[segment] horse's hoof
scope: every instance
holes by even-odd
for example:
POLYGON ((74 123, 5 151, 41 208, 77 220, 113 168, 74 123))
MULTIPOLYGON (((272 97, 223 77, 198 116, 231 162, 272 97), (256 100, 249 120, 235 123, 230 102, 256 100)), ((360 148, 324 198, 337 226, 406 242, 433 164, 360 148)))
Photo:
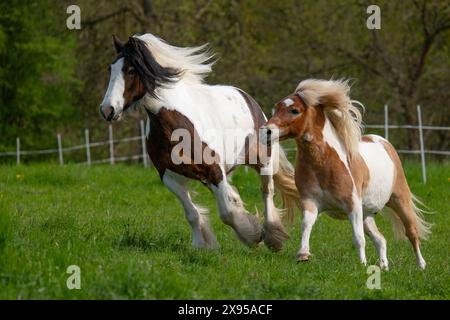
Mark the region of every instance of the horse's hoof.
POLYGON ((309 254, 300 254, 297 258, 297 262, 306 262, 310 260, 311 255, 309 254))

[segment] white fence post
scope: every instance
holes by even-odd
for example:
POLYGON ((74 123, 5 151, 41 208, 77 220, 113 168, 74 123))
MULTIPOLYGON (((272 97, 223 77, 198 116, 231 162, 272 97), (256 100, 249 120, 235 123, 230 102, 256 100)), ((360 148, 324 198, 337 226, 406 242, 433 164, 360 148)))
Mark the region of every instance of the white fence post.
POLYGON ((419 132, 420 148, 421 160, 422 166, 422 170, 423 182, 426 183, 427 181, 426 172, 426 168, 424 146, 423 131, 422 122, 421 109, 420 105, 417 105, 417 111, 419 127, 419 132))
POLYGON ((144 167, 147 167, 148 165, 147 153, 146 146, 146 139, 144 122, 142 119, 140 122, 141 140, 142 154, 144 167))
POLYGON ((110 159, 110 163, 111 165, 114 164, 114 152, 113 129, 111 123, 109 126, 109 143, 110 159))
POLYGON ((388 140, 389 140, 389 123, 388 110, 388 106, 389 105, 385 104, 384 109, 384 117, 385 121, 384 125, 385 133, 385 139, 388 140))
POLYGON ((16 139, 16 162, 18 166, 20 163, 20 139, 18 136, 16 139))
POLYGON ((90 130, 86 128, 85 130, 85 134, 86 150, 87 164, 90 165, 91 165, 91 161, 90 146, 89 131, 90 130))
POLYGON ((63 165, 64 162, 63 157, 62 144, 61 140, 61 136, 58 132, 57 137, 58 147, 59 159, 60 165, 63 165))

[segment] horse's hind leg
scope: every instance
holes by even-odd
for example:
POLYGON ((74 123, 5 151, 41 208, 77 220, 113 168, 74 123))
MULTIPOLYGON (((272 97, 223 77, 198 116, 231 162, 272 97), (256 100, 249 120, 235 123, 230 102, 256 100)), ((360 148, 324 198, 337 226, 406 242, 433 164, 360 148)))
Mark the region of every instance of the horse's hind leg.
POLYGON ((257 217, 253 215, 248 214, 238 193, 233 188, 225 178, 217 185, 211 184, 210 187, 215 195, 218 205, 220 217, 223 222, 233 228, 241 242, 249 246, 252 246, 258 243, 262 240, 262 231, 257 217))
POLYGON ((379 255, 380 263, 380 267, 383 269, 388 270, 388 265, 387 252, 386 241, 383 235, 379 231, 375 222, 374 215, 370 214, 364 218, 364 230, 367 235, 371 238, 376 248, 379 255))
POLYGON ((289 237, 285 230, 280 218, 279 209, 276 208, 273 201, 274 193, 274 186, 273 179, 271 175, 261 175, 262 193, 265 208, 264 211, 265 220, 264 225, 264 242, 270 249, 274 251, 278 251, 282 249, 283 242, 289 238, 289 237))
POLYGON ((207 210, 195 205, 192 201, 189 192, 188 192, 184 183, 185 178, 171 172, 167 171, 166 172, 163 177, 163 182, 170 191, 175 194, 182 204, 185 212, 185 215, 192 229, 193 238, 192 241, 192 246, 200 248, 206 248, 213 249, 218 247, 217 241, 210 227, 205 215, 207 210))

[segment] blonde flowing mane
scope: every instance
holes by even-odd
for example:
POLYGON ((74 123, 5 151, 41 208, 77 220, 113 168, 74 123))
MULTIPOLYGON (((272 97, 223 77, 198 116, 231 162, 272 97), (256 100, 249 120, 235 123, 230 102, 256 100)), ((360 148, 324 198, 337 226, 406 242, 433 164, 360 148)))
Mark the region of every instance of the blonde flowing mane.
POLYGON ((214 54, 208 50, 208 44, 195 47, 178 47, 167 44, 165 41, 149 33, 143 35, 135 36, 134 37, 145 42, 145 43, 155 59, 161 66, 177 69, 182 71, 181 78, 185 81, 192 84, 198 84, 203 83, 203 79, 212 71, 212 65, 216 62, 211 60, 214 56, 214 54))
POLYGON ((321 105, 326 116, 330 121, 350 156, 358 152, 358 144, 361 139, 362 131, 362 117, 360 109, 354 105, 358 105, 364 110, 363 106, 359 101, 351 100, 349 96, 350 88, 348 80, 326 80, 308 79, 303 81, 297 86, 296 91, 308 106, 316 106, 321 105))

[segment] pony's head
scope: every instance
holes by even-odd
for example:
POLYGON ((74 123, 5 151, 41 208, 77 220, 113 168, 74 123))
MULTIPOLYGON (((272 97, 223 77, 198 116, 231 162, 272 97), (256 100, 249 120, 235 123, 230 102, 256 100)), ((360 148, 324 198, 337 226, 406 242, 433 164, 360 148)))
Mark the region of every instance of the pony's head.
POLYGON ((295 138, 301 135, 305 130, 308 117, 307 113, 311 112, 298 94, 295 93, 285 97, 275 104, 275 108, 273 110, 273 116, 263 127, 267 136, 264 140, 269 141, 279 140, 281 141, 290 138, 295 138))
POLYGON ((265 125, 267 137, 267 141, 272 141, 276 139, 283 140, 289 138, 301 138, 304 140, 310 140, 315 136, 320 136, 323 128, 325 119, 329 120, 334 128, 337 136, 342 141, 350 155, 358 151, 358 143, 361 138, 361 125, 362 119, 361 112, 354 104, 362 105, 358 102, 350 99, 349 94, 350 88, 348 81, 338 80, 324 80, 308 79, 301 82, 297 87, 294 93, 284 98, 276 104, 273 116, 265 125))
POLYGON ((209 52, 205 51, 206 45, 195 47, 184 48, 172 46, 151 34, 146 34, 132 36, 125 44, 113 35, 113 44, 117 52, 117 56, 110 66, 110 79, 107 91, 100 107, 100 112, 106 120, 111 121, 120 119, 122 112, 147 95, 154 98, 158 98, 157 87, 165 87, 180 80, 190 83, 201 83, 205 75, 211 71, 212 63, 206 63, 212 56, 209 52))

